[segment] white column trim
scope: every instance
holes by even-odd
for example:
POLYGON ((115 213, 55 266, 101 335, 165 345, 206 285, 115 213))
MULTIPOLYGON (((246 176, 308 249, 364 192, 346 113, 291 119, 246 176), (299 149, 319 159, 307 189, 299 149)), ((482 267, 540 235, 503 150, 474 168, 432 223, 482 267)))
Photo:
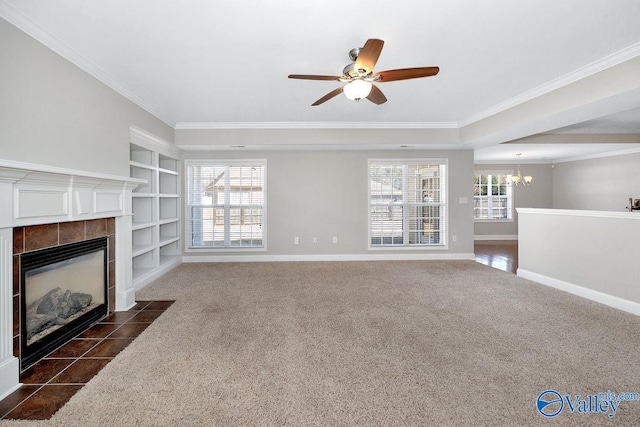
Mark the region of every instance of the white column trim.
POLYGON ((116 238, 116 298, 116 303, 115 307, 116 311, 126 311, 135 305, 135 289, 133 285, 132 274, 132 265, 131 261, 132 255, 132 216, 129 214, 115 218, 116 238))
POLYGON ((18 360, 13 354, 13 258, 13 232, 11 228, 0 229, 0 400, 15 390, 20 387, 19 378, 19 365, 18 360))

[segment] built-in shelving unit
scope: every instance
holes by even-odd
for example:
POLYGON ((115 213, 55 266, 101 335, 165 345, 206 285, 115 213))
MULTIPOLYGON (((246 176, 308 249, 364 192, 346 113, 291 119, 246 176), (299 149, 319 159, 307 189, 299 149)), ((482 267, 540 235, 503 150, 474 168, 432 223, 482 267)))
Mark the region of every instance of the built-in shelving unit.
POLYGON ((130 162, 130 176, 146 180, 146 184, 138 186, 132 193, 132 270, 134 287, 139 289, 177 265, 181 263, 181 213, 180 150, 172 144, 137 129, 131 127, 130 162))

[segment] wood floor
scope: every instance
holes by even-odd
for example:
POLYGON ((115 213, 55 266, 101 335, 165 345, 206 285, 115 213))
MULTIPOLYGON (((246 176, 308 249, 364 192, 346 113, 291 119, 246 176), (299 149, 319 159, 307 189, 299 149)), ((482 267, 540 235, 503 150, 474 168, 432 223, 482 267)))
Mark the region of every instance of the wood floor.
POLYGON ((515 239, 508 241, 476 241, 474 245, 475 261, 491 267, 516 274, 518 266, 518 243, 515 239))

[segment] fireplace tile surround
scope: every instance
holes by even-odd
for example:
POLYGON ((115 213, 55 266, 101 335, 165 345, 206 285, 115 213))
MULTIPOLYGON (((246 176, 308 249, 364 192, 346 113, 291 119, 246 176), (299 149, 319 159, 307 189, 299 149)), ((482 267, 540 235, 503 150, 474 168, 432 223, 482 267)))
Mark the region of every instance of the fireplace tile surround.
POLYGON ((20 256, 31 251, 56 247, 64 244, 80 242, 100 237, 107 237, 109 250, 108 267, 108 309, 109 313, 115 312, 115 218, 104 218, 98 219, 19 227, 13 229, 13 244, 14 248, 13 263, 14 269, 13 282, 13 313, 13 348, 14 356, 20 359, 20 332, 19 327, 20 305, 20 256))

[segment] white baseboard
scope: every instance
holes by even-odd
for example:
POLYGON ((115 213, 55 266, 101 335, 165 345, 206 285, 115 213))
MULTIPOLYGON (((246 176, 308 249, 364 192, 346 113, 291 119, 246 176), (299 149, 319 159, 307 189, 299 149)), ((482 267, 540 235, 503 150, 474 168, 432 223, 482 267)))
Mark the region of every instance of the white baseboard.
POLYGON ((11 356, 1 362, 0 363, 0 401, 22 386, 19 382, 19 362, 17 358, 13 356, 11 356))
POLYGON ((183 256, 182 261, 186 263, 202 263, 225 262, 287 262, 310 261, 373 261, 396 260, 474 260, 476 256, 472 253, 447 253, 445 254, 358 254, 294 255, 219 255, 197 256, 183 256))
POLYGON ((517 268, 517 276, 551 287, 615 308, 636 315, 640 315, 640 303, 635 302, 611 295, 557 279, 546 276, 519 268, 517 268))
POLYGON ((515 235, 474 235, 474 241, 485 241, 506 240, 518 240, 518 236, 517 234, 515 235))

